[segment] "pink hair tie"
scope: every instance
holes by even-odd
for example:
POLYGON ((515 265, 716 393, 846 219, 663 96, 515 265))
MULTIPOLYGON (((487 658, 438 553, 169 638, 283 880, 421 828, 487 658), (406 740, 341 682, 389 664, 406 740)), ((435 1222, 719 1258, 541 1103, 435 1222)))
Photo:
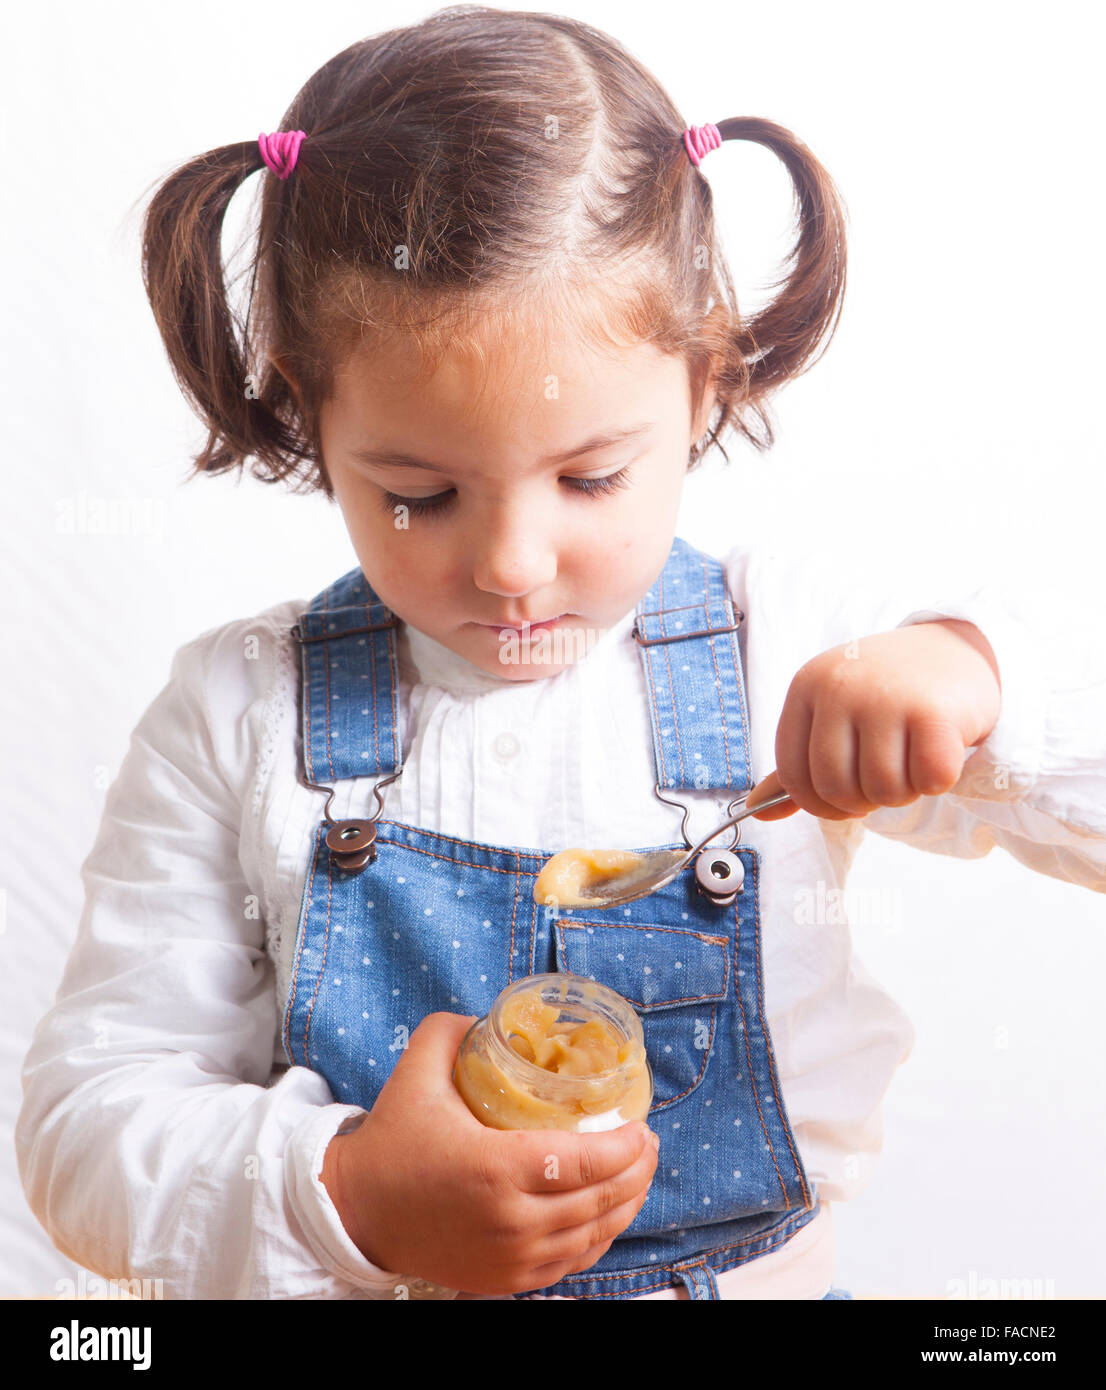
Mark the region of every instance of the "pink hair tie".
POLYGON ((258 140, 260 151, 265 164, 282 180, 288 178, 295 166, 302 141, 307 137, 305 132, 297 130, 289 132, 278 132, 267 135, 263 133, 259 135, 258 140))
POLYGON ((702 158, 708 153, 721 145, 723 139, 717 126, 709 123, 701 126, 691 126, 683 133, 683 140, 689 156, 694 166, 699 167, 702 158))

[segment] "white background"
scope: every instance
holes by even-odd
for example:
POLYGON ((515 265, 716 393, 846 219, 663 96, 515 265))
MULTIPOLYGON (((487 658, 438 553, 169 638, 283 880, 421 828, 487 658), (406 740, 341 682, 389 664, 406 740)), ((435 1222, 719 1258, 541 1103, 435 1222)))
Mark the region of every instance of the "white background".
MULTIPOLYGON (((139 200, 175 166, 203 150, 275 129, 290 98, 322 62, 357 39, 430 13, 430 5, 195 1, 186 6, 40 4, 10 20, 4 60, 3 232, 6 464, 4 521, 3 866, 0 884, 0 1294, 53 1294, 57 1277, 75 1274, 24 1206, 10 1139, 20 1093, 19 1068, 35 1022, 51 1003, 82 906, 79 871, 134 723, 166 679, 172 652, 200 631, 290 597, 308 598, 356 562, 337 508, 247 480, 182 480, 204 436, 174 383, 140 283, 139 200), (114 499, 149 519, 121 534, 64 533, 61 517, 114 499)), ((842 324, 825 360, 776 399, 779 444, 763 457, 737 445, 688 483, 680 534, 718 555, 739 541, 826 545, 879 562, 909 549, 933 567, 936 593, 945 564, 1032 573, 1054 593, 1099 580, 1106 497, 1101 401, 1103 297, 1101 39, 1095 6, 929 3, 922 9, 791 0, 785 6, 701 4, 688 11, 589 1, 557 7, 615 35, 659 76, 689 124, 755 114, 790 127, 830 170, 849 208, 849 286, 842 324)), ((996 849, 986 860, 948 860, 868 836, 850 884, 858 899, 902 903, 898 929, 859 920, 854 935, 863 961, 916 1020, 918 1044, 887 1094, 885 1155, 874 1180, 853 1203, 836 1206, 838 1281, 858 1296, 942 1296, 987 1280, 1032 1280, 1055 1297, 1106 1295, 1103 1100, 1099 995, 1106 959, 1106 899, 1029 871, 996 849)), ((727 143, 704 164, 743 308, 758 304, 789 246, 791 197, 785 169, 762 147, 727 143)))

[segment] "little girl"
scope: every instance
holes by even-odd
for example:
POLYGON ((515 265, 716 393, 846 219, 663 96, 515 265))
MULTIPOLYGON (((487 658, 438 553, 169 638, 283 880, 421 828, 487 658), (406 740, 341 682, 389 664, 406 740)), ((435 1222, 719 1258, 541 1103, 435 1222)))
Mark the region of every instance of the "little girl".
POLYGON ((84 870, 86 908, 55 1006, 40 1024, 25 1066, 17 1149, 28 1201, 60 1250, 103 1275, 159 1277, 172 1297, 790 1298, 835 1298, 830 1204, 861 1189, 880 1145, 880 1101, 912 1038, 909 1021, 852 957, 838 901, 863 825, 944 854, 981 855, 997 843, 1038 870, 1106 891, 1101 651, 1058 652, 989 586, 951 602, 740 547, 720 561, 674 535, 684 476, 729 425, 760 450, 772 444, 767 397, 811 364, 833 334, 845 285, 844 217, 830 177, 786 129, 749 117, 688 129, 656 80, 614 40, 568 17, 461 6, 352 46, 321 67, 293 102, 279 132, 213 149, 173 173, 153 197, 144 225, 144 281, 174 372, 211 431, 195 469, 213 474, 241 467, 337 498, 359 563, 318 592, 203 633, 176 652, 169 681, 138 723, 84 870), (598 1134, 491 1131, 471 1116, 450 1080, 460 1039, 508 982, 549 970, 591 976, 625 995, 640 1014, 656 1089, 649 1122, 598 1134), (756 140, 782 158, 795 184, 800 224, 789 276, 763 312, 743 320, 717 244, 704 156, 732 139, 756 140), (752 805, 783 789, 791 799, 723 836, 741 866, 730 902, 699 891, 693 864, 651 895, 604 911, 534 903, 537 871, 562 848, 690 848, 755 788, 752 805), (262 200, 249 314, 241 327, 229 308, 219 244, 227 204, 256 171, 262 200), (1036 673, 1061 656, 1084 665, 1049 689, 1036 673))

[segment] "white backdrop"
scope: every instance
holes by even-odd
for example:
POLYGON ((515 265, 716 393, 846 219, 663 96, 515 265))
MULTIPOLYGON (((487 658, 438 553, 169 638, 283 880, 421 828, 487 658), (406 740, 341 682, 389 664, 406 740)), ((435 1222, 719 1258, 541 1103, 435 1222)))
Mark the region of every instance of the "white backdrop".
MULTIPOLYGON (((4 856, 0 895, 0 1295, 47 1293, 75 1268, 52 1247, 23 1201, 11 1144, 22 1060, 35 1022, 51 1003, 82 906, 79 871, 135 721, 166 679, 172 652, 202 630, 291 596, 308 598, 356 560, 336 508, 247 481, 181 479, 203 436, 172 380, 140 283, 136 200, 182 159, 277 127, 282 110, 316 67, 350 42, 431 12, 420 4, 293 3, 193 0, 186 13, 131 4, 40 4, 9 23, 3 160, 7 470, 1 586, 8 648, 2 687, 4 856), (79 519, 112 502, 127 521, 106 535, 79 519)), ((776 399, 779 444, 763 458, 733 446, 731 471, 714 462, 688 483, 680 534, 717 554, 740 540, 892 557, 908 547, 939 581, 948 568, 1032 574, 1057 595, 1098 578, 1106 497, 1101 399, 1103 313, 1100 42, 1093 6, 929 2, 921 12, 874 4, 700 5, 690 26, 626 0, 556 6, 616 35, 655 71, 690 124, 750 113, 790 126, 830 169, 850 209, 849 286, 842 324, 825 360, 776 399)), ((899 894, 902 923, 855 925, 859 955, 916 1020, 918 1045, 887 1096, 885 1158, 868 1189, 834 1211, 840 1246, 837 1280, 858 1295, 941 1296, 991 1280, 1034 1280, 1044 1296, 1106 1295, 1103 1095, 1098 983, 1106 966, 1106 898, 1028 871, 999 850, 974 862, 932 856, 869 835, 853 870, 856 895, 899 894)), ((705 164, 741 299, 754 306, 786 251, 791 205, 785 170, 762 148, 727 144, 705 164)))

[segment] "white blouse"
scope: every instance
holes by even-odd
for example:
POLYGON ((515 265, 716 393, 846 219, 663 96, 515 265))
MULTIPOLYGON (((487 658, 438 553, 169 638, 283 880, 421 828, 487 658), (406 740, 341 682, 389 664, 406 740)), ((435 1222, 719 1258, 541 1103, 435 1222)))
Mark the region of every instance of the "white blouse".
MULTIPOLYGON (((169 680, 138 722, 83 869, 85 908, 54 1007, 39 1023, 24 1065, 24 1097, 15 1135, 20 1174, 30 1206, 61 1252, 107 1277, 161 1277, 167 1296, 183 1298, 394 1298, 404 1275, 372 1266, 351 1242, 319 1177, 327 1143, 358 1107, 336 1103, 323 1076, 285 1060, 280 1028, 309 853, 326 798, 298 781, 298 649, 288 630, 310 600, 300 598, 206 631, 176 651, 169 680)), ((845 821, 824 821, 801 811, 778 822, 745 821, 741 839, 760 851, 765 1007, 786 1108, 805 1167, 825 1203, 850 1198, 868 1182, 881 1145, 880 1100, 913 1041, 911 1022, 854 957, 839 900, 865 828, 937 852, 975 858, 998 844, 1032 869, 1106 893, 1106 637, 1069 593, 1041 596, 1020 585, 992 583, 941 596, 921 578, 844 568, 838 551, 791 556, 740 547, 723 559, 734 601, 746 616, 738 631, 747 696, 751 767, 758 783, 775 767, 775 731, 792 676, 818 652, 862 636, 944 616, 974 621, 995 650, 1002 687, 1001 716, 951 792, 845 821), (815 931, 798 904, 820 885, 827 899, 815 931)), ((574 665, 551 678, 515 683, 484 672, 415 628, 400 628, 400 706, 404 716, 404 774, 383 790, 383 816, 435 832, 504 845, 629 847, 678 839, 681 811, 657 800, 646 686, 630 611, 574 665)), ((790 1243, 719 1278, 723 1297, 821 1297, 833 1273, 829 1207, 790 1243)), ((666 791, 692 808, 687 827, 693 842, 726 816, 726 793, 666 791)), ((332 818, 369 814, 374 777, 337 783, 332 818)))

